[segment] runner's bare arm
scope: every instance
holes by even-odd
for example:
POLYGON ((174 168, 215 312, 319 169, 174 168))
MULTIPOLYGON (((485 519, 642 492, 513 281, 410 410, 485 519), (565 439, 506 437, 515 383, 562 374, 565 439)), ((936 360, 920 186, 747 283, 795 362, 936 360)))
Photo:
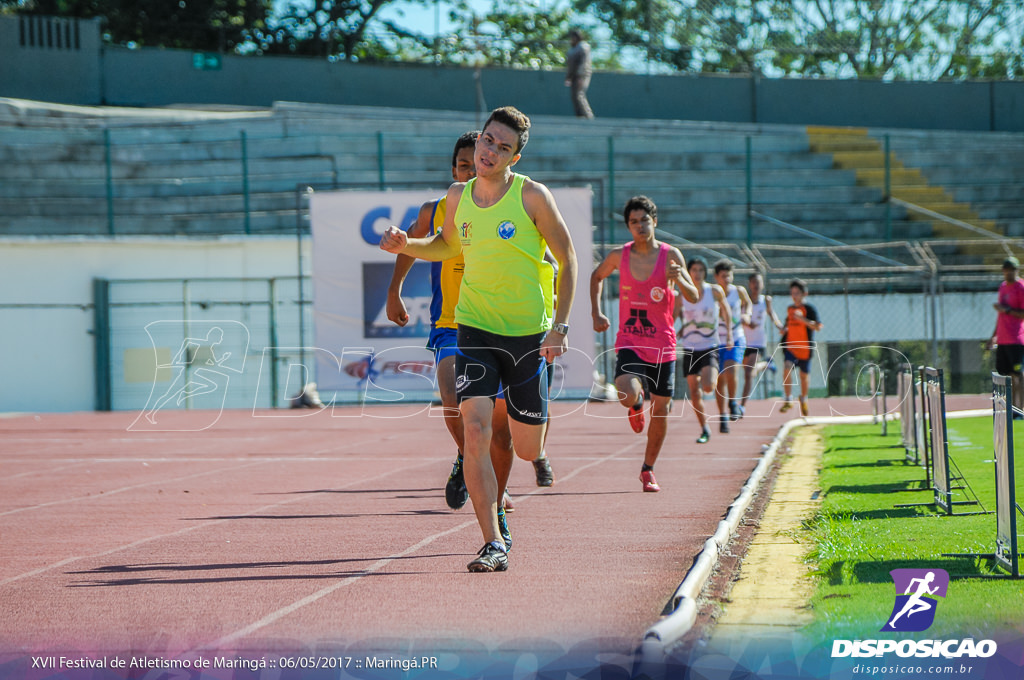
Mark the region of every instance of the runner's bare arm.
POLYGON ((736 286, 740 298, 741 306, 741 323, 746 326, 753 327, 751 318, 753 303, 745 287, 741 286, 736 286))
POLYGON ((406 233, 394 226, 389 227, 383 234, 380 244, 380 249, 396 254, 404 254, 409 256, 432 261, 441 261, 458 255, 462 248, 460 235, 454 223, 454 216, 465 185, 461 183, 455 183, 448 189, 444 224, 440 233, 430 237, 410 239, 406 233))
MULTIPOLYGON (((415 261, 413 257, 403 254, 397 254, 392 277, 389 285, 386 306, 386 313, 389 320, 398 325, 403 327, 408 323, 409 317, 405 304, 401 297, 403 284, 415 261)), ((416 222, 409 229, 407 235, 413 238, 421 238, 429 235, 436 202, 431 200, 421 206, 416 222)))
POLYGON ((766 305, 766 309, 772 322, 780 332, 785 329, 785 325, 777 316, 773 307, 773 297, 765 295, 766 305))
MULTIPOLYGON (((676 320, 685 321, 683 318, 683 300, 682 296, 677 296, 674 303, 673 318, 673 323, 676 320)), ((676 332, 677 339, 682 337, 683 330, 682 325, 676 332)))
MULTIPOLYGON (((559 272, 556 294, 558 301, 554 323, 567 323, 574 299, 577 275, 577 259, 568 228, 559 212, 551 193, 544 185, 528 180, 523 187, 523 205, 553 255, 559 264, 559 272)), ((541 353, 549 362, 569 349, 566 337, 552 330, 548 333, 541 346, 541 353)))
POLYGON ((673 247, 669 252, 670 269, 669 274, 669 280, 675 282, 679 289, 682 296, 690 303, 696 303, 699 298, 699 293, 690 276, 687 269, 684 256, 677 248, 673 247))
POLYGON ((552 266, 555 284, 556 288, 554 292, 553 303, 556 310, 558 305, 557 292, 557 284, 559 272, 558 263, 555 259, 550 250, 546 248, 544 254, 544 260, 552 266))
POLYGON ((734 344, 732 321, 726 295, 724 291, 720 285, 716 284, 712 286, 713 293, 718 303, 720 317, 725 324, 727 336, 726 349, 732 348, 734 344))
POLYGON ((590 280, 590 292, 592 309, 593 325, 595 331, 602 332, 610 328, 610 321, 603 313, 601 302, 601 294, 603 286, 603 280, 612 274, 619 266, 621 262, 622 250, 621 246, 612 250, 598 266, 593 271, 590 280))

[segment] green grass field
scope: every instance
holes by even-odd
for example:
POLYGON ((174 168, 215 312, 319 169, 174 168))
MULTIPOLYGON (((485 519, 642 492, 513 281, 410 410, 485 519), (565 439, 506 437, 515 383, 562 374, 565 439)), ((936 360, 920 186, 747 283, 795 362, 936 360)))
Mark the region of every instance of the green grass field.
MULTIPOLYGON (((905 464, 896 422, 886 438, 880 435, 880 425, 830 426, 823 430, 825 445, 820 482, 822 505, 817 517, 807 523, 813 546, 810 558, 818 576, 818 589, 812 601, 816 619, 807 632, 818 638, 874 638, 893 608, 895 590, 889 571, 896 568, 944 568, 951 576, 947 597, 940 604, 929 637, 990 636, 998 632, 1024 631, 1024 580, 992 577, 1001 574, 988 559, 942 557, 943 553, 993 553, 995 545, 995 515, 938 516, 935 506, 897 508, 898 504, 931 502, 933 493, 913 490, 924 486, 924 468, 905 464)), ((950 456, 986 510, 995 510, 995 483, 991 418, 950 419, 947 424, 950 456)), ((1017 446, 1017 503, 1024 506, 1024 450, 1017 446)), ((1024 426, 1014 429, 1015 442, 1024 441, 1024 426)), ((963 505, 956 512, 975 512, 982 509, 963 505)), ((1024 531, 1024 519, 1018 515, 1018 529, 1024 531)))

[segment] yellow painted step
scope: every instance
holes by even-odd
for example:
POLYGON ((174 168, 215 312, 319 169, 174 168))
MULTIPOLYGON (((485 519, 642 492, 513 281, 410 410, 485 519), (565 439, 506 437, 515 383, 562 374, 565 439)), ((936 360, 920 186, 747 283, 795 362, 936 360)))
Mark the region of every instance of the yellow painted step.
POLYGON ((968 205, 960 204, 941 187, 931 186, 914 186, 898 185, 894 184, 891 188, 891 192, 894 197, 925 207, 931 204, 968 205))
MULTIPOLYGON (((885 164, 885 156, 883 152, 879 151, 845 151, 833 153, 834 164, 838 167, 852 169, 873 169, 884 168, 885 164)), ((890 154, 890 170, 902 169, 906 166, 892 154, 890 154)))
MULTIPOLYGON (((811 152, 832 154, 833 167, 855 171, 857 185, 884 189, 886 176, 886 157, 882 143, 869 135, 866 128, 838 128, 822 126, 808 126, 807 130, 811 152)), ((889 153, 889 166, 891 192, 893 197, 990 232, 997 236, 1002 236, 995 222, 981 219, 973 210, 970 204, 959 202, 941 186, 933 186, 918 168, 906 168, 894 153, 889 153)), ((908 219, 930 223, 935 237, 967 239, 982 236, 962 227, 909 210, 908 219)), ((976 247, 966 245, 959 249, 963 253, 980 254, 987 252, 984 245, 976 247)))
MULTIPOLYGON (((930 203, 925 205, 917 204, 921 207, 939 214, 955 219, 973 224, 978 221, 978 217, 967 205, 951 203, 930 203)), ((911 211, 907 213, 909 218, 920 221, 927 221, 934 220, 934 218, 911 211)))
MULTIPOLYGON (((991 247, 987 247, 982 261, 987 265, 1000 266, 1005 259, 1004 254, 993 254, 991 247)), ((1014 250, 1013 253, 1018 259, 1024 259, 1024 251, 1019 252, 1014 250)))
MULTIPOLYGON (((919 169, 913 168, 890 168, 890 181, 892 187, 927 186, 928 182, 919 169)), ((884 187, 885 179, 885 168, 878 169, 874 168, 862 168, 856 170, 858 183, 870 186, 884 187)))
POLYGON ((867 128, 857 127, 845 127, 815 126, 806 126, 807 135, 828 136, 861 136, 865 137, 869 134, 867 128))
MULTIPOLYGON (((958 252, 979 257, 985 261, 1000 266, 1004 258, 1001 252, 993 253, 999 249, 992 243, 960 243, 957 248, 958 252)), ((958 238, 965 239, 970 237, 962 235, 958 238)), ((979 235, 972 237, 980 239, 985 238, 979 235)))
POLYGON ((877 141, 872 138, 824 136, 823 137, 810 137, 810 146, 813 151, 823 153, 828 153, 852 151, 880 151, 881 148, 877 141))

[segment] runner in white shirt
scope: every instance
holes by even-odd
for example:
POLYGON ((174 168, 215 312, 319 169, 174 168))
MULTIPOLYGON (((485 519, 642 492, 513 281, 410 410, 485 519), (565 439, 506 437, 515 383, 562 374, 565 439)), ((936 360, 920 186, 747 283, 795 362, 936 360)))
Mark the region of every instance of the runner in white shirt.
POLYGON ((749 293, 752 303, 751 322, 742 324, 746 340, 746 348, 743 359, 744 371, 744 387, 740 406, 744 408, 751 392, 757 373, 756 369, 760 360, 769 355, 766 351, 767 345, 766 323, 769 319, 780 332, 784 330, 785 326, 778 318, 773 309, 771 296, 763 294, 764 286, 764 281, 761 273, 754 273, 748 279, 749 293))
MULTIPOLYGON (((697 256, 688 261, 688 271, 695 286, 700 293, 700 297, 694 304, 677 297, 676 314, 683 321, 679 332, 683 373, 686 377, 691 403, 701 426, 701 433, 696 443, 706 443, 710 436, 702 393, 710 393, 718 382, 718 356, 720 341, 717 329, 719 322, 728 318, 725 294, 720 286, 706 282, 707 266, 703 258, 697 256)), ((730 349, 733 345, 732 328, 729 324, 724 345, 730 349)))
POLYGON ((720 348, 719 355, 720 370, 716 392, 716 399, 720 413, 720 433, 729 433, 729 420, 738 420, 744 414, 737 400, 737 375, 743 362, 745 339, 742 328, 750 319, 750 299, 744 287, 733 284, 734 266, 730 259, 722 259, 714 264, 714 280, 726 294, 729 311, 729 321, 723 320, 719 325, 719 335, 723 346, 728 326, 735 344, 730 348, 720 348))

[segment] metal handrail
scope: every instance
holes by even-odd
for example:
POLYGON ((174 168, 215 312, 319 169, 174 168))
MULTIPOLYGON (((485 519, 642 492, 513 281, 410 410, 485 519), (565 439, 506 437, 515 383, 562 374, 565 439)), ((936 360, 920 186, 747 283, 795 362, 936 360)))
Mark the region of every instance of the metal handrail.
POLYGON ((890 196, 888 200, 909 210, 967 230, 995 240, 1004 240, 1003 236, 999 234, 957 219, 953 218, 895 197, 890 196))
MULTIPOLYGON (((793 231, 804 236, 815 238, 829 245, 838 246, 849 247, 849 244, 831 238, 806 229, 751 210, 750 212, 751 216, 768 222, 776 226, 793 231)), ((889 266, 906 267, 908 265, 862 249, 855 248, 854 251, 889 266)))

